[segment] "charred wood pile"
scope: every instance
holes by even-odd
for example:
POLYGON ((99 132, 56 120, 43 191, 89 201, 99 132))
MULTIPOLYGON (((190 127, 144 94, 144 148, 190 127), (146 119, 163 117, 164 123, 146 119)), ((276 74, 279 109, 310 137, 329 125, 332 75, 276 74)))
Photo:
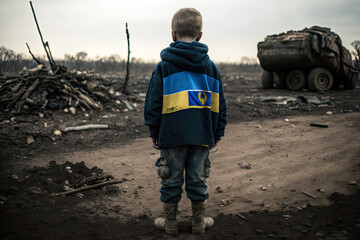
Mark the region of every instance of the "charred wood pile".
POLYGON ((20 72, 19 76, 13 76, 7 78, 3 76, 0 80, 0 110, 5 112, 18 113, 24 113, 37 111, 41 112, 45 110, 74 109, 85 111, 102 110, 102 104, 108 102, 112 99, 118 103, 122 103, 126 105, 127 101, 121 99, 122 95, 114 92, 104 81, 98 74, 85 72, 73 71, 67 71, 65 66, 59 66, 55 72, 46 69, 41 63, 36 68, 30 69, 25 69, 20 72))

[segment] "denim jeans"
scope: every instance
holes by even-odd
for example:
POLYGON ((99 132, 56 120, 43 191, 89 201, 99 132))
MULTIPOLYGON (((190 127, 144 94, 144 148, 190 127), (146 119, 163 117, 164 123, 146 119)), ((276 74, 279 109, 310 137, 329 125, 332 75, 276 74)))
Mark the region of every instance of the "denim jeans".
POLYGON ((171 176, 161 181, 162 185, 160 191, 161 195, 160 200, 166 203, 175 203, 180 201, 183 190, 182 188, 184 181, 184 170, 185 172, 185 188, 187 195, 187 197, 193 201, 205 201, 209 196, 208 191, 208 187, 205 176, 204 169, 205 162, 208 158, 209 154, 209 147, 199 146, 185 145, 187 146, 180 146, 161 149, 161 154, 170 166, 172 171, 171 176))

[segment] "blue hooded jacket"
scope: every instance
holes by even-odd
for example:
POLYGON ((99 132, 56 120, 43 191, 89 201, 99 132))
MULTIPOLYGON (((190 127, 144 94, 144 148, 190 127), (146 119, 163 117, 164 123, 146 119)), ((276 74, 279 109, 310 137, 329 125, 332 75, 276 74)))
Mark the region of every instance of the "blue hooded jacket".
POLYGON ((147 92, 144 111, 145 125, 149 126, 150 137, 158 138, 158 147, 171 147, 183 145, 203 145, 214 146, 216 140, 220 140, 224 133, 226 122, 226 106, 220 74, 215 64, 209 58, 208 53, 208 47, 204 44, 197 42, 188 42, 178 41, 170 44, 170 47, 164 49, 160 54, 162 61, 158 63, 154 71, 150 80, 147 92))

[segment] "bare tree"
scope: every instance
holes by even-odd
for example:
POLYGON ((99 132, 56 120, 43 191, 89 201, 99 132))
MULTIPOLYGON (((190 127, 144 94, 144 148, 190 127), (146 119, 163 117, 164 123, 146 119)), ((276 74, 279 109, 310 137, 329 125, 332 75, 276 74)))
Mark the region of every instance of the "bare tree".
POLYGON ((356 40, 351 43, 351 44, 355 49, 356 50, 351 52, 355 59, 355 63, 357 68, 360 69, 360 40, 356 40))
POLYGON ((13 73, 19 70, 20 69, 23 58, 22 54, 18 54, 14 52, 14 51, 3 46, 1 46, 0 49, 0 73, 11 72, 13 73))
POLYGON ((76 57, 75 68, 79 70, 83 70, 82 68, 86 59, 88 55, 85 51, 81 51, 77 53, 76 52, 76 57))

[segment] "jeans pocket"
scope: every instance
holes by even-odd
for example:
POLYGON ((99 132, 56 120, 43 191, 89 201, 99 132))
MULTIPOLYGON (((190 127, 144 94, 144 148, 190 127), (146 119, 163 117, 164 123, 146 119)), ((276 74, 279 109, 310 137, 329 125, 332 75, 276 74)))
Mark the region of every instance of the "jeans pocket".
POLYGON ((204 174, 205 178, 208 178, 210 176, 211 166, 211 162, 208 157, 205 161, 204 168, 204 174))
POLYGON ((169 161, 166 160, 164 156, 160 156, 162 157, 158 158, 155 164, 158 168, 158 174, 162 179, 166 179, 170 177, 172 173, 171 168, 169 161))

